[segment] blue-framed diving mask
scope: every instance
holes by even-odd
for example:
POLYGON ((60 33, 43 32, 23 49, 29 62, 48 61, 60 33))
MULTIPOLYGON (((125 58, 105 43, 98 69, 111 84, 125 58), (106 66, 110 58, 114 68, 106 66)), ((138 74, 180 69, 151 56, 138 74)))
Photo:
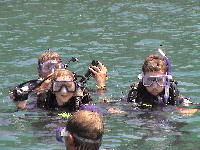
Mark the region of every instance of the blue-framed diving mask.
POLYGON ((47 61, 45 62, 40 64, 39 67, 40 65, 40 70, 45 73, 48 73, 53 71, 54 70, 59 69, 63 69, 64 68, 64 64, 63 64, 59 62, 47 61))
POLYGON ((163 86, 162 87, 167 85, 168 79, 172 79, 171 75, 159 75, 151 76, 139 74, 138 77, 141 81, 142 79, 142 82, 145 87, 149 87, 153 85, 153 83, 157 83, 159 86, 163 86))
POLYGON ((60 80, 54 80, 52 83, 52 88, 53 92, 59 92, 63 90, 64 88, 67 92, 71 93, 75 93, 77 89, 77 83, 74 81, 60 80))
POLYGON ((158 75, 156 76, 143 76, 142 81, 144 86, 146 87, 150 86, 154 83, 156 82, 159 86, 165 86, 166 84, 166 76, 164 75, 158 75))
MULTIPOLYGON (((62 138, 67 136, 71 133, 65 129, 67 128, 59 128, 57 129, 56 130, 56 140, 60 142, 64 143, 62 138)), ((88 143, 93 143, 91 144, 96 143, 101 143, 101 139, 93 140, 94 139, 89 139, 78 136, 80 135, 74 134, 73 133, 73 137, 79 140, 80 141, 88 143)))

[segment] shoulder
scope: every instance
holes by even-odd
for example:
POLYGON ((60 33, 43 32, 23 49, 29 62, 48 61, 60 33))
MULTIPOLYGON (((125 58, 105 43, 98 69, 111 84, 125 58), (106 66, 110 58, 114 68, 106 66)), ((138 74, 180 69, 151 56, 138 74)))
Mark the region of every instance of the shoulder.
POLYGON ((130 89, 138 89, 139 85, 139 82, 135 82, 137 83, 133 83, 130 85, 130 89))
POLYGON ((131 85, 128 93, 127 100, 129 102, 134 102, 137 96, 138 92, 139 83, 134 83, 132 84, 131 85))

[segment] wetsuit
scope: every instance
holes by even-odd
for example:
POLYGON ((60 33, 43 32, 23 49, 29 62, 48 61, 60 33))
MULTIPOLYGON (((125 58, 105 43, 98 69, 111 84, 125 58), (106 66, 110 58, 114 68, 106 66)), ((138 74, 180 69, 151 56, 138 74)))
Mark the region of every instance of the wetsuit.
POLYGON ((54 93, 53 94, 51 90, 49 90, 45 93, 42 93, 38 94, 37 105, 39 108, 43 108, 51 110, 62 110, 75 111, 79 109, 81 105, 89 103, 89 102, 93 100, 92 99, 89 93, 85 92, 84 91, 84 96, 78 97, 80 96, 73 97, 67 102, 65 103, 61 106, 59 106, 56 100, 56 97, 54 93))
MULTIPOLYGON (((52 110, 65 110, 74 111, 78 110, 81 105, 86 104, 91 101, 92 101, 92 99, 86 88, 82 87, 80 88, 82 88, 84 92, 83 93, 84 95, 80 97, 73 97, 66 103, 65 103, 61 106, 58 105, 55 94, 53 94, 49 86, 44 92, 41 92, 41 93, 31 89, 35 89, 39 85, 41 85, 37 83, 42 81, 42 79, 38 79, 36 80, 31 80, 23 83, 19 85, 13 90, 11 91, 10 95, 14 102, 27 100, 30 94, 37 98, 37 107, 52 110)), ((29 108, 29 107, 30 106, 26 107, 29 108)), ((35 106, 33 107, 34 109, 35 107, 35 106)), ((32 106, 30 107, 32 108, 32 106)))
POLYGON ((135 103, 138 107, 143 108, 147 108, 147 107, 151 108, 159 106, 164 106, 171 105, 176 106, 184 103, 185 98, 182 96, 180 94, 177 88, 177 84, 175 81, 171 81, 170 84, 169 93, 169 97, 167 101, 164 98, 164 90, 157 96, 155 96, 151 94, 147 91, 145 86, 141 83, 143 82, 136 83, 131 85, 131 88, 128 94, 127 101, 135 103))

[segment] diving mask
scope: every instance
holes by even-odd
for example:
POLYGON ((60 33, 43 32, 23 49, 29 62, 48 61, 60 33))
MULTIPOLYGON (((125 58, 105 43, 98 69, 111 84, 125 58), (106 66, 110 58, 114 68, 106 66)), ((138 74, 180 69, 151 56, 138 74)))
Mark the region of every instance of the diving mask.
POLYGON ((159 86, 165 86, 166 84, 166 76, 164 75, 159 75, 157 76, 143 76, 142 81, 144 86, 147 87, 151 86, 155 81, 159 86))
POLYGON ((77 86, 77 84, 73 81, 68 81, 64 80, 62 81, 53 81, 53 92, 59 92, 63 89, 61 88, 64 88, 68 91, 66 92, 72 93, 76 92, 77 86))
MULTIPOLYGON (((62 137, 66 137, 67 136, 72 133, 70 133, 70 132, 65 129, 67 128, 58 128, 56 131, 56 137, 57 141, 58 141, 63 143, 63 141, 62 137)), ((101 139, 93 140, 95 139, 89 139, 81 137, 76 134, 72 134, 74 135, 72 136, 80 141, 93 144, 97 143, 101 143, 101 139)))
POLYGON ((64 68, 64 65, 62 63, 56 62, 48 61, 40 64, 40 68, 42 71, 42 72, 46 73, 50 72, 54 69, 59 69, 64 68))
POLYGON ((156 82, 159 86, 166 86, 168 79, 172 79, 172 76, 170 75, 156 75, 154 76, 142 75, 141 74, 137 76, 139 77, 137 78, 141 79, 144 86, 147 87, 151 86, 152 84, 156 82))

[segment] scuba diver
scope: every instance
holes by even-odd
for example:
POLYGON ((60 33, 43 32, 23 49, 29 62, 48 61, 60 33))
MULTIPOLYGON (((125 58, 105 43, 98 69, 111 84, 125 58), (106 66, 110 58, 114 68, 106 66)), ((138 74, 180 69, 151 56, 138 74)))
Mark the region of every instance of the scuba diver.
POLYGON ((82 110, 77 112, 76 112, 70 117, 66 123, 65 128, 58 128, 56 131, 56 139, 60 142, 65 142, 66 149, 69 150, 99 150, 100 147, 102 143, 102 140, 104 132, 104 124, 102 116, 96 112, 82 110))
POLYGON ((135 106, 137 106, 140 108, 155 108, 157 107, 170 105, 177 106, 185 104, 191 103, 188 99, 180 95, 179 91, 177 88, 177 82, 172 78, 171 71, 171 66, 169 58, 165 56, 164 52, 160 49, 158 49, 159 54, 152 54, 146 57, 146 58, 143 64, 142 69, 143 74, 139 74, 138 77, 140 81, 141 82, 132 84, 130 87, 131 88, 128 93, 127 100, 129 102, 133 102, 135 106))
MULTIPOLYGON (((51 77, 57 69, 66 69, 71 61, 77 61, 78 59, 73 57, 65 63, 62 63, 61 57, 60 57, 58 53, 54 52, 51 50, 47 50, 39 56, 38 61, 38 73, 40 78, 33 80, 27 81, 17 86, 10 92, 10 96, 11 98, 18 108, 27 108, 27 100, 30 94, 33 94, 40 98, 41 98, 41 94, 45 91, 49 91, 52 87, 52 77, 51 77)), ((81 76, 82 78, 80 81, 82 88, 84 87, 86 82, 91 76, 95 78, 96 79, 96 83, 98 90, 106 91, 107 68, 100 62, 98 61, 92 61, 92 65, 88 68, 88 70, 85 75, 86 76, 81 76)), ((39 105, 37 106, 42 106, 38 103, 39 105)))
POLYGON ((57 69, 52 75, 50 78, 51 80, 51 87, 47 90, 45 90, 38 92, 37 106, 41 108, 51 109, 56 110, 61 110, 62 108, 65 110, 74 111, 78 110, 81 105, 89 103, 92 99, 90 95, 82 84, 78 81, 77 82, 76 74, 74 74, 68 70, 66 69, 57 69))
POLYGON ((48 50, 43 52, 38 58, 38 69, 37 67, 39 77, 38 79, 34 79, 20 84, 13 89, 10 93, 10 96, 11 98, 18 108, 26 108, 27 104, 27 100, 29 95, 32 94, 36 95, 37 94, 37 90, 36 89, 40 90, 45 88, 48 89, 51 82, 50 78, 49 78, 56 69, 60 68, 64 68, 64 66, 62 63, 62 62, 61 58, 59 54, 49 49, 48 50))

